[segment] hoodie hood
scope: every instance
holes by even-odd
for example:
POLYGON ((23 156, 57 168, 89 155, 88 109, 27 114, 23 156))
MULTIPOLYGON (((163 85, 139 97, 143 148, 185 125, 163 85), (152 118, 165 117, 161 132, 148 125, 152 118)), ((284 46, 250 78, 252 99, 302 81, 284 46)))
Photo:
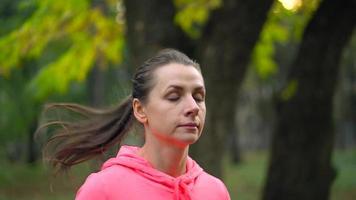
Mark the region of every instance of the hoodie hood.
POLYGON ((193 160, 188 156, 187 160, 186 173, 178 177, 173 177, 167 174, 156 169, 146 160, 138 155, 137 153, 140 148, 132 146, 122 146, 117 156, 108 160, 108 161, 103 164, 102 170, 112 166, 118 165, 123 166, 129 168, 133 170, 137 173, 152 181, 153 181, 162 185, 169 190, 174 193, 174 200, 191 200, 190 194, 193 187, 198 176, 203 173, 202 168, 193 160))

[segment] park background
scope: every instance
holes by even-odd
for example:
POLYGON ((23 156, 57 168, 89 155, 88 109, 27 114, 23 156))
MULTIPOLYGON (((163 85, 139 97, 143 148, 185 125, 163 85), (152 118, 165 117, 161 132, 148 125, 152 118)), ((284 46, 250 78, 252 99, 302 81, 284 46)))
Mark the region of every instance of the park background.
MULTIPOLYGON (((204 134, 198 143, 192 146, 191 155, 209 172, 224 179, 233 199, 248 200, 262 199, 267 200, 289 199, 298 200, 347 200, 356 199, 356 35, 354 31, 356 20, 356 2, 352 0, 189 0, 116 0, 0 0, 0 200, 74 199, 75 192, 88 174, 98 169, 101 159, 81 164, 65 174, 54 175, 50 167, 44 163, 41 157, 42 138, 34 138, 34 134, 44 115, 41 111, 47 102, 73 102, 101 108, 113 105, 129 94, 131 76, 136 66, 162 48, 169 47, 181 50, 200 63, 207 87, 207 118, 204 134)), ((137 134, 127 138, 127 143, 140 143, 141 139, 137 134)))

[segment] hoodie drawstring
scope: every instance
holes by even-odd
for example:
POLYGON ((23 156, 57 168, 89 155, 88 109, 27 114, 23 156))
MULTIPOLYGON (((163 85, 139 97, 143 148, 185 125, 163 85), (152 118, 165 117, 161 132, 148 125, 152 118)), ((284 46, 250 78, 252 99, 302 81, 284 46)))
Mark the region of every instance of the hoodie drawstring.
POLYGON ((177 179, 174 183, 174 200, 191 200, 191 198, 189 194, 189 189, 187 184, 189 184, 190 183, 185 183, 185 181, 181 179, 177 179))

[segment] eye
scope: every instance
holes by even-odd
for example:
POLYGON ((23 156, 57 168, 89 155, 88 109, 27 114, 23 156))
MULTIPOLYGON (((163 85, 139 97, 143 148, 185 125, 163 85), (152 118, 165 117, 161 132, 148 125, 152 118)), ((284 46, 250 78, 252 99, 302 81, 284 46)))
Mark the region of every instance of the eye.
POLYGON ((175 93, 171 93, 167 95, 167 99, 170 101, 175 102, 173 101, 178 101, 180 97, 178 93, 174 92, 175 93))
POLYGON ((198 93, 193 96, 196 101, 199 102, 203 102, 205 100, 205 96, 203 94, 199 93, 198 93))

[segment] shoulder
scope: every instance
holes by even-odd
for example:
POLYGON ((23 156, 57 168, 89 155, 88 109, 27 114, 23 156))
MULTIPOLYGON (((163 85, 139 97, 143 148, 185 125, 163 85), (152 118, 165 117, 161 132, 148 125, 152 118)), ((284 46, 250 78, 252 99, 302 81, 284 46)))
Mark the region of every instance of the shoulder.
POLYGON ((98 173, 92 173, 92 174, 88 176, 84 183, 79 189, 77 192, 75 200, 102 200, 106 199, 106 194, 105 189, 104 182, 101 176, 98 175, 98 173))
POLYGON ((112 166, 101 171, 93 173, 88 176, 83 184, 79 189, 76 195, 76 200, 103 200, 107 198, 112 195, 113 187, 117 188, 114 191, 121 187, 119 185, 125 185, 127 176, 131 176, 130 175, 129 169, 119 166, 112 166))
POLYGON ((204 172, 198 177, 197 182, 197 186, 198 184, 200 188, 206 190, 204 191, 209 191, 213 196, 216 195, 220 198, 218 199, 229 200, 230 198, 229 193, 226 186, 225 185, 222 180, 205 172, 204 172))

